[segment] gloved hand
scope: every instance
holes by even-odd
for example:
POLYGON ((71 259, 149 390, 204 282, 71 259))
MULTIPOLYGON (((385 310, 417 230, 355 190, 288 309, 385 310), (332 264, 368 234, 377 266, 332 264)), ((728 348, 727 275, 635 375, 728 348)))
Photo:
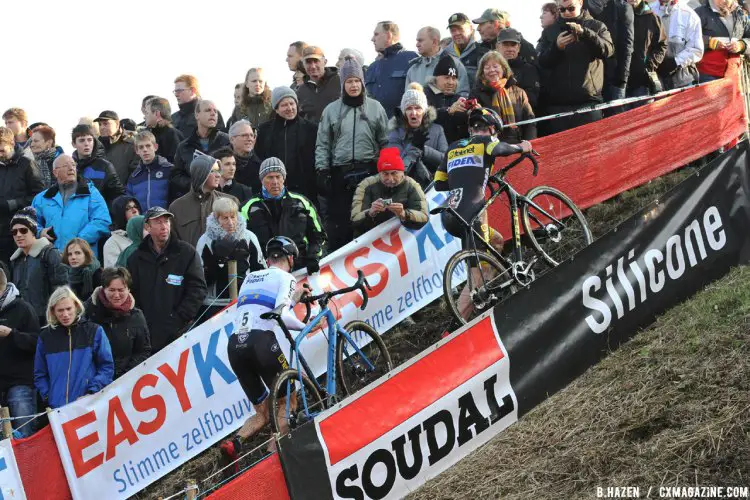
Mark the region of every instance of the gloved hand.
POLYGON ((319 261, 316 259, 308 259, 306 262, 307 271, 308 275, 310 275, 316 273, 320 271, 319 261))
POLYGON ((427 130, 421 127, 416 129, 412 133, 411 144, 420 150, 424 151, 425 144, 429 138, 429 134, 427 130))
POLYGON ((249 246, 247 241, 243 240, 237 240, 235 244, 232 256, 234 260, 241 261, 245 261, 250 255, 250 251, 249 246))
POLYGON ((665 75, 670 75, 674 73, 678 68, 675 58, 667 56, 664 59, 658 70, 659 73, 665 75))
POLYGON ((330 169, 319 169, 316 174, 317 176, 316 182, 317 186, 317 191, 319 195, 326 197, 331 194, 331 189, 332 181, 330 169))
POLYGON ((658 74, 654 71, 647 71, 646 74, 648 81, 648 89, 652 96, 663 91, 663 87, 659 78, 658 74))
POLYGON ((218 262, 222 264, 229 260, 232 260, 236 242, 228 238, 224 238, 219 240, 215 240, 212 245, 212 251, 218 262))

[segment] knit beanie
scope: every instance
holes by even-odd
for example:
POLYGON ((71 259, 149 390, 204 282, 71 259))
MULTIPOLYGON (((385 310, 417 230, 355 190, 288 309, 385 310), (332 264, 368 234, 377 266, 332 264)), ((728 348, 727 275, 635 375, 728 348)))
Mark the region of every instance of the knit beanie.
POLYGON ((458 77, 457 67, 454 60, 452 56, 444 53, 439 59, 433 71, 433 76, 453 76, 458 77))
POLYGON ((10 228, 19 224, 24 226, 35 234, 38 232, 38 222, 36 210, 32 206, 28 206, 16 212, 13 216, 10 223, 10 228))
POLYGON ((347 79, 354 77, 359 79, 364 86, 365 79, 362 67, 357 60, 348 55, 339 72, 341 88, 342 95, 344 92, 344 85, 347 79))
POLYGON ((280 173, 285 180, 287 174, 286 169, 283 163, 279 158, 273 157, 269 157, 262 162, 259 169, 259 179, 262 181, 265 176, 271 173, 280 173))
POLYGON ((402 96, 400 108, 402 112, 405 112, 408 106, 416 105, 423 110, 426 110, 428 106, 427 99, 422 86, 416 82, 412 82, 402 96))
POLYGON ((400 150, 396 147, 388 147, 381 150, 380 153, 377 165, 378 172, 389 171, 405 171, 404 163, 400 155, 400 150))
POLYGON ((203 193, 203 187, 211 172, 213 166, 217 160, 211 156, 195 151, 190 167, 191 184, 194 191, 198 193, 203 193))
POLYGON ((275 111, 279 104, 284 98, 289 97, 293 98, 297 104, 299 104, 297 94, 293 90, 286 86, 281 86, 273 89, 272 94, 271 101, 272 107, 275 111))

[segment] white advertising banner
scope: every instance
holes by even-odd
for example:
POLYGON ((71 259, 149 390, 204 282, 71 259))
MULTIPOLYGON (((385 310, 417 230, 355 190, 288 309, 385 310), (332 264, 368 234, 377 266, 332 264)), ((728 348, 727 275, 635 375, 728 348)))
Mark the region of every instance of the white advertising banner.
MULTIPOLYGON (((241 426, 254 412, 229 365, 226 348, 233 329, 233 306, 177 340, 97 394, 85 397, 50 413, 50 422, 74 499, 94 498, 123 499, 131 496, 207 449, 241 426)), ((431 216, 429 224, 417 231, 407 230, 394 220, 378 227, 323 260, 319 274, 309 277, 297 276, 301 282, 308 280, 316 292, 349 286, 356 281, 357 271, 362 269, 373 289, 366 310, 359 310, 362 299, 358 291, 338 297, 329 305, 343 325, 355 319, 366 321, 381 334, 442 295, 443 270, 448 259, 460 249, 460 241, 446 233, 438 216, 431 216)), ((326 370, 326 337, 318 330, 310 333, 302 344, 302 352, 316 373, 321 374, 326 370)), ((445 194, 430 192, 427 197, 431 208, 443 202, 445 194)), ((304 306, 298 305, 297 314, 304 316, 304 306)))
POLYGON ((0 500, 25 500, 26 497, 10 438, 0 441, 0 500))

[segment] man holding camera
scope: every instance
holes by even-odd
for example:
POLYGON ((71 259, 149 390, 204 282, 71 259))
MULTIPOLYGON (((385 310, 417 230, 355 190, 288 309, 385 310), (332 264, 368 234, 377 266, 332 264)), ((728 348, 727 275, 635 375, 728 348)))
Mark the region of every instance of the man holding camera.
MULTIPOLYGON (((548 85, 544 97, 547 115, 573 111, 585 107, 601 103, 604 83, 604 63, 614 52, 614 47, 610 33, 604 24, 594 19, 587 11, 583 10, 583 0, 558 0, 560 16, 556 23, 544 29, 539 44, 539 65, 548 71, 548 79, 556 85, 548 85)), ((593 111, 549 121, 545 124, 545 134, 551 134, 586 124, 601 119, 601 111, 593 111)))
POLYGON ((355 192, 352 205, 351 219, 355 236, 360 235, 380 224, 394 217, 398 218, 404 226, 410 229, 419 229, 427 223, 429 218, 426 199, 423 190, 415 180, 404 174, 404 164, 397 147, 389 147, 381 150, 377 165, 378 174, 367 178, 358 185, 355 192))

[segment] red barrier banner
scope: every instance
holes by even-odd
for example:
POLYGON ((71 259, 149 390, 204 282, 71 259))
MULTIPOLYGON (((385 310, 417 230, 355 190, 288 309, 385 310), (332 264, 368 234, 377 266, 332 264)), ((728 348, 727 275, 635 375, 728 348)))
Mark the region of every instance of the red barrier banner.
POLYGON ((278 454, 274 453, 220 489, 208 496, 206 500, 289 500, 289 495, 287 489, 278 454))
POLYGON ((27 499, 32 500, 67 500, 72 498, 57 447, 50 427, 48 426, 28 438, 12 441, 13 449, 23 483, 27 499))
MULTIPOLYGON (((732 142, 746 130, 746 111, 739 84, 739 60, 728 68, 726 78, 673 95, 633 110, 580 127, 533 141, 533 147, 540 153, 538 177, 533 177, 531 164, 527 162, 510 171, 507 178, 518 192, 525 193, 532 187, 540 185, 552 186, 564 192, 582 209, 595 205, 698 159, 732 142)), ((510 219, 506 197, 502 202, 494 204, 489 213, 491 225, 501 231, 507 237, 510 233, 510 219)), ((503 158, 495 164, 500 167, 510 163, 503 158)))

